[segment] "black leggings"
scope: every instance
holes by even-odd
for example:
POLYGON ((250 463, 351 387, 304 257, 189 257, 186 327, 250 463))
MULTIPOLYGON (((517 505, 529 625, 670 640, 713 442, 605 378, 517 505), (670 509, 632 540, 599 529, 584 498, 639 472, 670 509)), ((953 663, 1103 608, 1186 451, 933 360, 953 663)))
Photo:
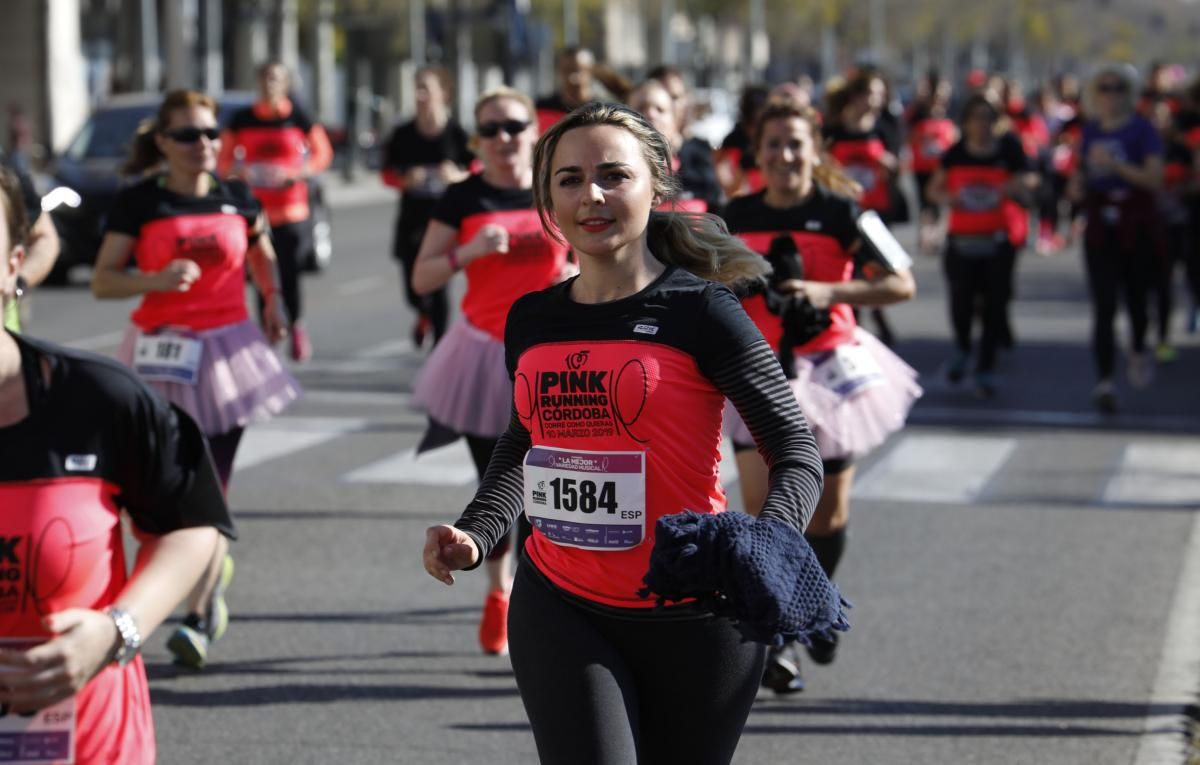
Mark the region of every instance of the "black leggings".
POLYGON ((272 227, 272 242, 276 252, 282 295, 289 322, 295 323, 300 320, 302 313, 302 304, 300 280, 306 259, 312 247, 312 220, 305 220, 299 222, 272 227))
POLYGON ((227 490, 237 450, 244 431, 240 426, 221 434, 207 437, 211 456, 223 489, 227 490))
POLYGON ((744 643, 730 620, 700 617, 674 621, 602 615, 573 602, 546 582, 527 560, 518 569, 509 612, 509 645, 513 671, 529 718, 542 765, 615 765, 676 763, 723 765, 731 761, 763 675, 764 649, 760 644, 744 643))
POLYGON ((993 255, 965 256, 957 252, 952 243, 947 249, 944 260, 944 272, 950 290, 949 311, 956 344, 960 352, 970 355, 972 347, 972 331, 978 303, 982 322, 982 333, 976 367, 977 372, 990 372, 994 367, 996 352, 1002 341, 1012 289, 1015 254, 1010 245, 1000 244, 993 255))
POLYGON ((401 265, 404 294, 409 305, 418 315, 427 316, 432 326, 435 342, 444 335, 448 325, 449 307, 446 288, 444 287, 428 295, 418 295, 412 288, 412 277, 421 241, 428 221, 427 217, 414 221, 401 215, 398 219, 395 230, 394 255, 401 265))
MULTIPOLYGON (((1127 249, 1120 246, 1116 227, 1107 227, 1106 235, 1090 231, 1085 238, 1085 258, 1092 304, 1093 322, 1092 346, 1095 363, 1100 379, 1109 379, 1113 374, 1115 366, 1116 344, 1114 326, 1117 310, 1119 292, 1123 294, 1131 325, 1133 350, 1138 353, 1144 352, 1148 323, 1148 291, 1152 283, 1154 267, 1155 243, 1150 241, 1144 250, 1127 249)), ((1147 231, 1147 239, 1152 233, 1147 231)))
POLYGON ((1190 292, 1194 303, 1200 300, 1200 269, 1195 261, 1197 247, 1193 240, 1190 226, 1186 222, 1165 227, 1163 239, 1164 251, 1156 263, 1155 286, 1155 303, 1158 337, 1159 343, 1168 343, 1170 334, 1170 322, 1174 306, 1174 277, 1177 263, 1184 263, 1190 292))

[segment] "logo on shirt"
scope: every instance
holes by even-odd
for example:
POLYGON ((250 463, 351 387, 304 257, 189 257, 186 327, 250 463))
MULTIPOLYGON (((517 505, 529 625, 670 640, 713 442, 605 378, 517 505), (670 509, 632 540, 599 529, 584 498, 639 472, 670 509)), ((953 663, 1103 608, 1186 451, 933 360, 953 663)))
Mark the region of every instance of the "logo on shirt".
POLYGON ((634 333, 650 335, 656 335, 659 330, 659 326, 644 324, 637 324, 633 329, 634 333))
POLYGON ((805 229, 809 231, 818 231, 822 230, 822 223, 818 220, 808 220, 805 225, 805 229))
POLYGON ((221 213, 229 215, 236 214, 238 209, 235 206, 227 204, 222 204, 220 208, 221 213))
POLYGON ((98 460, 97 455, 91 454, 74 454, 66 456, 65 463, 65 470, 72 472, 89 472, 95 470, 98 460))
POLYGON ((597 370, 585 368, 591 360, 589 350, 580 350, 563 357, 563 368, 554 369, 554 365, 533 373, 517 372, 514 388, 514 402, 519 416, 533 427, 534 419, 543 438, 555 439, 576 438, 604 438, 623 434, 642 442, 630 429, 639 420, 649 394, 649 383, 645 363, 640 359, 634 358, 616 362, 619 368, 597 370))
POLYGON ((21 560, 18 554, 18 547, 26 537, 20 536, 0 537, 0 613, 14 613, 21 610, 24 573, 21 560))
POLYGON ((217 233, 210 233, 193 236, 180 236, 176 238, 176 251, 178 255, 198 262, 205 260, 222 260, 224 255, 217 233))

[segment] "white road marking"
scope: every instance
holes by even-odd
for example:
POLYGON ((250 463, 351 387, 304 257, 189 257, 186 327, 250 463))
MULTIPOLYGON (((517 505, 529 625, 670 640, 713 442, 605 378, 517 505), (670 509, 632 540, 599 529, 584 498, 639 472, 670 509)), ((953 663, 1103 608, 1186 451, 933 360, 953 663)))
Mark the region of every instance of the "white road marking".
POLYGON ((353 354, 354 357, 367 359, 376 358, 387 358, 414 351, 414 347, 410 339, 404 339, 390 340, 382 342, 360 349, 353 354))
POLYGON ((1174 443, 1160 442, 1133 442, 1126 446, 1119 466, 1104 491, 1101 501, 1107 504, 1120 504, 1146 506, 1188 506, 1200 508, 1200 443, 1174 443))
POLYGON ((972 502, 978 497, 993 475, 1003 467, 1017 446, 1016 440, 1011 438, 977 437, 940 433, 936 434, 906 434, 886 456, 859 476, 853 491, 854 498, 962 504, 972 502))
POLYGON ((234 464, 235 471, 250 468, 313 447, 354 432, 364 430, 369 424, 368 420, 359 418, 311 417, 281 417, 266 423, 254 425, 248 428, 240 444, 234 464))
POLYGON ((1200 418, 1177 416, 1120 414, 1106 415, 1095 412, 946 407, 925 406, 918 404, 909 418, 910 422, 921 423, 944 422, 982 422, 992 424, 1015 425, 1090 427, 1100 427, 1116 425, 1147 430, 1200 431, 1200 418))
POLYGON ((432 486, 465 486, 476 482, 478 478, 465 441, 461 439, 452 444, 417 456, 415 449, 408 449, 345 474, 341 480, 348 483, 368 483, 401 484, 432 486))
POLYGON ((381 285, 382 280, 377 276, 367 276, 341 283, 334 287, 334 292, 338 295, 344 297, 363 294, 378 289, 381 285))
POLYGON ((125 330, 119 330, 79 339, 68 341, 63 344, 69 347, 81 350, 90 351, 118 347, 125 334, 125 330))
POLYGON ((1146 718, 1142 737, 1133 765, 1152 765, 1181 764, 1186 761, 1191 720, 1184 712, 1188 704, 1195 703, 1197 690, 1200 686, 1200 616, 1200 513, 1193 518, 1189 543, 1183 554, 1183 564, 1176 584, 1174 600, 1169 613, 1157 676, 1148 704, 1152 711, 1146 718))
POLYGON ((358 405, 408 409, 411 404, 411 394, 399 392, 319 389, 305 388, 302 400, 307 403, 340 406, 349 406, 358 405))

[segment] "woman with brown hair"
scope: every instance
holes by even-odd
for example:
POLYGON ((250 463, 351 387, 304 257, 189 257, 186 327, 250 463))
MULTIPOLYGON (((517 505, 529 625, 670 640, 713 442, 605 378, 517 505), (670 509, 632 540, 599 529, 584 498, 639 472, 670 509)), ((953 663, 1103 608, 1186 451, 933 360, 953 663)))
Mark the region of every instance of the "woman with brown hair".
MULTIPOLYGON (((818 113, 787 101, 770 102, 759 117, 753 149, 766 184, 762 192, 731 200, 724 217, 731 231, 770 262, 773 272, 766 294, 747 297, 744 308, 778 356, 796 399, 812 425, 823 463, 824 489, 805 534, 830 578, 845 550, 855 460, 869 453, 903 425, 909 409, 921 394, 915 371, 855 322, 854 307, 880 307, 911 299, 916 286, 906 263, 897 263, 868 246, 859 230, 858 187, 823 152, 818 113)), ((726 431, 734 445, 745 511, 757 515, 770 491, 769 470, 740 414, 731 407, 726 412, 726 431)), ((775 651, 763 682, 782 694, 803 689, 797 661, 775 651)), ((816 663, 833 662, 837 642, 817 639, 809 652, 816 663)))
POLYGON ((770 350, 727 286, 760 282, 768 265, 730 236, 717 217, 657 209, 677 193, 668 142, 638 114, 620 105, 592 103, 576 110, 550 129, 538 144, 534 164, 536 203, 547 231, 566 240, 580 261, 580 275, 517 301, 508 317, 504 354, 514 386, 510 420, 476 496, 455 524, 429 528, 423 558, 430 576, 452 585, 452 571, 475 567, 523 509, 533 526, 514 585, 509 621, 512 665, 543 764, 729 763, 762 678, 763 646, 744 641, 733 621, 715 614, 712 602, 693 600, 659 608, 639 594, 671 518, 753 523, 760 532, 790 532, 796 554, 805 552, 801 533, 821 491, 819 460, 811 434, 770 350), (744 415, 770 468, 771 487, 758 520, 728 512, 718 473, 723 402, 727 396, 744 415))
MULTIPOLYGON (((141 298, 117 355, 162 396, 190 414, 207 437, 223 487, 228 486, 238 445, 246 427, 276 415, 301 394, 299 386, 270 347, 286 336, 287 321, 283 311, 274 252, 260 205, 244 182, 219 180, 214 174, 219 143, 215 101, 202 93, 177 89, 167 94, 154 119, 139 131, 126 172, 147 175, 118 193, 110 212, 92 280, 92 292, 99 299, 141 298), (245 298, 246 266, 265 301, 263 317, 270 342, 248 314, 245 298)), ((204 578, 188 600, 188 615, 168 643, 178 662, 198 669, 206 663, 209 645, 223 635, 229 619, 222 592, 233 575, 233 563, 222 538, 204 578)))
MULTIPOLYGON (((527 95, 506 87, 482 94, 475 106, 476 133, 473 142, 483 164, 482 172, 450 187, 433 209, 412 274, 413 290, 424 296, 443 288, 460 269, 467 279, 460 315, 425 363, 414 386, 414 401, 427 413, 431 425, 419 452, 464 437, 481 481, 496 444, 505 429, 512 400, 512 385, 505 373, 503 340, 505 319, 513 303, 525 293, 550 286, 562 278, 568 266, 566 248, 544 233, 534 207, 532 152, 537 137, 534 106, 527 95)), ((512 554, 507 542, 497 546, 487 559, 489 585, 479 629, 480 646, 486 654, 507 653, 507 618, 512 554)))

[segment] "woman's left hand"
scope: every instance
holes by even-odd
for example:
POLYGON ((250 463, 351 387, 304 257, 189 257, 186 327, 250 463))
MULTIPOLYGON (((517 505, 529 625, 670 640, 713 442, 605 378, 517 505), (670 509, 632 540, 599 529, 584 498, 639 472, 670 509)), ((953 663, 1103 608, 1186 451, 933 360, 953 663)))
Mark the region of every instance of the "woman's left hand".
POLYGON ((47 642, 24 651, 0 650, 0 704, 17 713, 29 713, 48 707, 77 693, 111 660, 119 635, 112 618, 104 612, 86 609, 70 609, 47 616, 44 623, 56 636, 47 642))
POLYGON ((263 314, 264 331, 271 344, 277 344, 287 336, 288 330, 288 321, 277 291, 268 297, 265 303, 263 314))
POLYGON ((797 296, 806 298, 815 308, 822 309, 828 308, 833 303, 833 287, 830 283, 791 279, 782 282, 780 286, 782 290, 797 296))

